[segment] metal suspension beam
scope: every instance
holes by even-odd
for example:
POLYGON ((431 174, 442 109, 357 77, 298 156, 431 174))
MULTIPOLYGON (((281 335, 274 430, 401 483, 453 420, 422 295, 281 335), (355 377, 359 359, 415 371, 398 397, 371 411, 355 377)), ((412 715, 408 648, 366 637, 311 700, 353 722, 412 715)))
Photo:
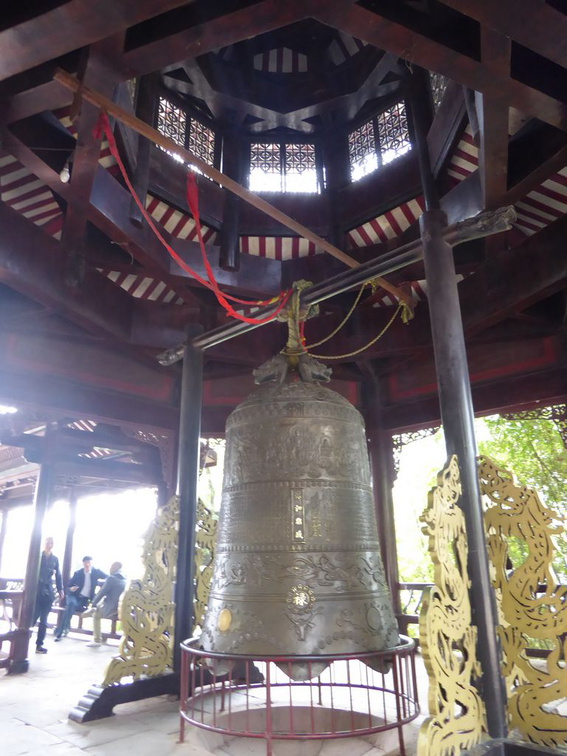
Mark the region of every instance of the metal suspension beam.
MULTIPOLYGON (((303 305, 314 305, 369 281, 377 277, 391 273, 423 259, 423 248, 421 239, 409 243, 380 257, 331 278, 304 291, 301 297, 303 305)), ((444 240, 451 246, 455 246, 466 241, 509 230, 516 216, 512 206, 494 211, 480 214, 474 218, 462 221, 446 228, 443 235, 444 240)), ((234 321, 224 326, 214 329, 195 338, 192 343, 194 347, 205 350, 259 327, 262 324, 252 324, 239 321, 234 321)), ((157 359, 163 366, 171 365, 183 358, 184 345, 179 345, 160 354, 157 359)), ((275 307, 271 306, 257 311, 255 315, 258 319, 265 318, 275 311, 275 307)))

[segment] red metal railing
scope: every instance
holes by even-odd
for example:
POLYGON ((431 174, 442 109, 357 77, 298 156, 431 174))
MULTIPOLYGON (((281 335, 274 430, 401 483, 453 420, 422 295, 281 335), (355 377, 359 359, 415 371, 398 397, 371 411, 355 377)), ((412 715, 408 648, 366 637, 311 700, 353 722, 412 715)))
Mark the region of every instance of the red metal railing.
POLYGON ((302 656, 254 657, 242 655, 229 656, 202 651, 197 638, 181 643, 180 741, 184 742, 186 722, 208 731, 227 735, 266 739, 267 755, 271 756, 273 740, 303 740, 359 737, 397 728, 401 755, 405 754, 402 727, 419 714, 415 667, 415 642, 402 635, 399 646, 382 652, 371 652, 345 656, 302 656), (299 662, 304 666, 308 680, 293 680, 289 675, 299 662))

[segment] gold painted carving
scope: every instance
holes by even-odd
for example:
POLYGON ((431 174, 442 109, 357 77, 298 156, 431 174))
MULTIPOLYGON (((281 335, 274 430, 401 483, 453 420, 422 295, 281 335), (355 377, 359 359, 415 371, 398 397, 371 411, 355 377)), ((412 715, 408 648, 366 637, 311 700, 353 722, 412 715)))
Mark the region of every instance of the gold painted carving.
POLYGON ((485 725, 484 705, 474 684, 481 672, 476 656, 477 628, 471 624, 471 611, 468 592, 470 582, 467 573, 468 547, 463 513, 457 503, 461 495, 461 485, 457 457, 453 455, 444 470, 438 474, 438 485, 428 493, 428 506, 420 519, 425 523, 423 531, 429 538, 429 549, 434 565, 434 586, 425 591, 419 623, 420 640, 425 664, 429 677, 429 716, 421 726, 418 742, 418 756, 450 756, 481 742, 485 725))
POLYGON ((567 697, 567 588, 559 586, 552 565, 555 550, 551 536, 562 533, 564 529, 557 514, 543 505, 537 493, 532 489, 517 483, 509 472, 499 468, 488 457, 481 457, 479 471, 481 491, 485 498, 486 509, 484 517, 493 582, 498 602, 500 626, 499 630, 504 658, 504 671, 508 693, 508 710, 511 727, 517 728, 527 740, 550 747, 567 746, 567 716, 559 714, 556 708, 567 697), (546 661, 528 658, 527 651, 531 639, 550 642, 551 650, 546 661), (527 554, 521 564, 510 567, 510 539, 517 539, 527 554))
POLYGON ((203 622, 209 599, 212 581, 218 521, 199 498, 197 509, 197 532, 196 536, 195 571, 196 579, 194 608, 195 612, 195 623, 194 632, 199 628, 203 628, 203 622))
POLYGON ((147 533, 144 545, 142 558, 145 566, 144 579, 131 582, 123 597, 120 612, 123 634, 118 656, 112 659, 107 669, 103 686, 119 683, 123 677, 132 676, 136 680, 146 676, 162 675, 172 664, 173 656, 174 600, 174 585, 178 546, 179 498, 174 496, 158 513, 147 533))

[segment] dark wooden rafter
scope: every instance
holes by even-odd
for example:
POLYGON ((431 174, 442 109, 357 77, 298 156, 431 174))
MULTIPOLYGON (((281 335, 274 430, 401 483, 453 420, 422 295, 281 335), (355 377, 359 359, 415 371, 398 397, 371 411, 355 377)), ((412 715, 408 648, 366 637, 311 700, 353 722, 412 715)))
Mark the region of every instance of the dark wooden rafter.
POLYGON ((198 60, 187 60, 182 65, 192 83, 178 82, 173 78, 171 84, 206 100, 215 114, 222 117, 224 109, 233 108, 245 113, 248 108, 256 117, 260 117, 273 128, 279 125, 304 131, 311 117, 326 118, 332 112, 346 123, 354 118, 369 100, 400 91, 401 78, 397 57, 382 52, 371 46, 367 46, 358 53, 356 68, 338 69, 334 78, 321 87, 321 70, 305 74, 302 80, 291 85, 277 79, 267 79, 250 69, 250 61, 245 60, 241 71, 217 55, 200 56, 198 60))
POLYGON ((431 166, 434 176, 438 176, 446 164, 452 153, 454 147, 464 128, 466 111, 463 88, 455 82, 449 82, 448 86, 438 110, 435 114, 432 126, 427 137, 431 166))
POLYGON ((275 0, 262 0, 246 7, 209 19, 206 23, 196 24, 188 29, 178 30, 167 36, 145 44, 141 44, 124 54, 124 73, 126 77, 138 76, 206 53, 267 32, 311 16, 316 9, 325 3, 325 0, 290 0, 284 4, 275 0))
MULTIPOLYGON (((107 234, 114 242, 132 255, 148 272, 160 279, 163 278, 181 299, 195 300, 187 287, 171 276, 179 273, 179 269, 170 275, 170 259, 166 251, 148 229, 139 230, 129 222, 128 211, 130 196, 107 172, 104 168, 97 166, 92 189, 91 200, 88 206, 88 220, 107 234)), ((4 144, 19 161, 67 203, 71 203, 71 186, 61 181, 59 173, 48 165, 20 140, 8 131, 4 136, 4 144)), ((87 257, 90 252, 86 249, 87 257)))
POLYGON ((87 46, 125 30, 131 26, 175 8, 188 4, 186 0, 122 0, 119 4, 113 0, 104 0, 94 3, 89 0, 71 0, 55 8, 0 32, 0 80, 10 77, 75 49, 87 46))
POLYGON ((476 20, 480 23, 532 50, 562 66, 567 66, 567 47, 565 43, 567 36, 567 19, 564 14, 543 0, 531 0, 519 2, 512 0, 499 0, 498 2, 480 3, 475 0, 441 0, 444 4, 476 20), (534 17, 534 10, 537 10, 537 23, 534 17))
POLYGON ((560 101, 517 80, 488 71, 482 63, 400 23, 370 10, 341 0, 330 4, 313 15, 318 20, 387 51, 400 56, 407 61, 444 75, 475 91, 489 94, 493 93, 505 99, 510 106, 565 130, 567 126, 567 105, 560 101))
MULTIPOLYGON (((209 178, 216 181, 241 199, 259 209, 299 235, 311 241, 318 247, 352 268, 359 266, 357 261, 283 212, 216 169, 188 150, 181 147, 103 96, 85 86, 81 87, 75 78, 60 70, 56 74, 57 80, 69 87, 73 91, 80 92, 83 98, 118 118, 126 125, 131 127, 140 134, 151 139, 158 145, 178 156, 209 178)), ((380 277, 375 280, 394 297, 410 304, 407 294, 380 277)))
POLYGON ((0 277, 2 281, 44 305, 70 317, 74 321, 96 334, 110 336, 121 341, 127 341, 131 327, 132 299, 93 270, 86 269, 84 281, 78 296, 74 296, 61 285, 64 275, 66 258, 60 244, 4 204, 0 204, 0 224, 3 230, 0 240, 0 277), (42 251, 40 258, 35 254, 39 247, 42 251))
MULTIPOLYGON (((508 376, 499 381, 485 382, 473 387, 473 399, 476 413, 480 415, 489 413, 494 414, 500 411, 517 411, 547 404, 557 404, 566 402, 567 393, 565 385, 565 368, 564 365, 528 375, 508 376), (537 400, 527 398, 538 396, 537 400)), ((393 403, 384 409, 384 418, 385 426, 395 432, 399 432, 403 430, 429 426, 438 422, 439 416, 439 406, 437 396, 433 393, 429 396, 420 396, 412 400, 406 399, 398 403, 393 403)))
MULTIPOLYGON (((508 161, 508 134, 509 108, 507 102, 493 92, 483 94, 477 93, 476 106, 479 128, 479 168, 483 198, 483 206, 487 209, 495 209, 500 206, 507 191, 508 161)), ((511 43, 509 39, 489 29, 483 28, 481 32, 481 52, 482 62, 488 71, 500 78, 509 76, 511 43)))
MULTIPOLYGON (((95 128, 99 115, 99 110, 88 102, 83 102, 78 93, 72 107, 76 116, 77 145, 71 158, 72 162, 70 184, 70 189, 62 235, 62 245, 67 255, 66 281, 71 286, 78 286, 83 278, 85 265, 83 246, 91 193, 98 165, 101 143, 101 135, 95 135, 95 128)), ((99 89, 107 96, 112 96, 116 83, 112 70, 111 61, 123 44, 123 35, 120 34, 93 45, 88 51, 88 57, 82 79, 82 84, 99 89)))
MULTIPOLYGON (((201 306, 201 299, 196 299, 187 285, 195 283, 170 257, 162 245, 146 226, 139 228, 129 220, 130 196, 128 191, 112 178, 105 169, 99 166, 95 175, 87 219, 103 232, 120 248, 128 252, 142 267, 146 275, 152 275, 165 282, 181 298, 193 305, 201 306)), ((245 295, 252 297, 275 296, 281 289, 281 262, 245 256, 238 276, 221 270, 217 271, 217 279, 220 285, 229 289, 239 289, 245 295)), ((11 153, 54 192, 67 202, 70 196, 70 185, 61 182, 59 175, 19 139, 8 131, 4 133, 4 145, 11 153)), ((164 236, 184 260, 202 276, 206 274, 198 245, 193 242, 173 239, 167 232, 163 231, 164 236)), ((97 251, 86 246, 86 258, 103 267, 97 251)), ((211 263, 215 266, 218 258, 218 250, 210 250, 211 263)), ((119 263, 117 269, 122 269, 119 263)))
POLYGON ((0 371, 0 384, 2 396, 20 406, 44 407, 48 404, 51 411, 56 411, 66 416, 121 423, 126 426, 168 429, 174 433, 178 422, 178 409, 172 404, 148 400, 148 397, 141 397, 118 392, 114 393, 93 386, 83 385, 79 391, 72 381, 66 381, 57 376, 50 376, 29 370, 16 372, 1 366, 0 371))
POLYGON ((564 168, 567 163, 567 143, 564 146, 560 147, 549 157, 532 170, 523 178, 508 189, 505 199, 506 204, 512 204, 524 198, 527 194, 535 189, 551 176, 564 168))
POLYGON ((47 82, 39 84, 14 95, 5 101, 0 120, 1 124, 9 124, 32 116, 47 110, 57 110, 71 104, 73 95, 57 82, 52 80, 47 82))
MULTIPOLYGON (((140 78, 137 86, 135 111, 138 118, 150 124, 154 125, 157 108, 159 74, 155 72, 140 78)), ((137 140, 136 163, 132 182, 136 193, 141 198, 146 198, 149 188, 150 166, 150 156, 151 142, 138 135, 137 140)), ((130 217, 135 224, 142 225, 143 217, 140 209, 132 198, 130 210, 130 217)))
MULTIPOLYGON (((511 65, 521 46, 561 66, 565 54, 559 43, 564 20, 551 27, 559 12, 546 3, 537 2, 537 21, 527 33, 520 22, 529 9, 521 2, 516 18, 507 17, 505 11, 464 0, 445 0, 436 9, 422 10, 423 24, 416 23, 409 5, 291 0, 287 5, 268 0, 206 8, 203 2, 120 2, 121 12, 107 14, 108 25, 98 26, 100 8, 71 0, 54 11, 38 15, 0 37, 20 46, 26 34, 43 35, 46 49, 26 51, 14 68, 25 73, 25 80, 7 81, 3 92, 17 91, 4 101, 3 146, 69 206, 62 246, 83 244, 87 285, 93 294, 80 301, 83 289, 56 291, 63 269, 57 243, 32 227, 26 238, 54 262, 52 269, 36 263, 23 250, 17 264, 4 245, 2 279, 38 303, 37 322, 55 312, 106 339, 145 350, 160 349, 182 341, 184 324, 194 320, 214 327, 224 320, 212 296, 176 265, 146 227, 132 224, 129 193, 100 166, 84 141, 92 132, 93 114, 87 125, 88 103, 84 103, 71 185, 61 184, 55 159, 49 159, 51 131, 43 128, 47 119, 33 115, 69 103, 72 96, 57 82, 45 82, 45 71, 72 46, 90 47, 91 67, 84 82, 99 90, 131 75, 183 66, 190 80, 185 95, 204 99, 214 114, 227 115, 238 98, 214 88, 203 62, 208 53, 278 29, 276 43, 284 45, 289 26, 308 18, 311 29, 325 24, 328 37, 338 30, 385 50, 373 75, 402 92, 405 69, 401 59, 447 75, 453 80, 427 137, 438 179, 463 128, 465 111, 461 85, 478 91, 480 169, 441 198, 450 222, 520 199, 565 165, 567 146, 558 127, 565 130, 565 105, 535 78, 524 77, 511 65), (111 269, 151 277, 168 285, 187 304, 174 307, 136 300, 105 279, 94 268, 111 269), (465 42, 452 40, 450 29, 434 30, 433 10, 446 18, 447 8, 465 14, 465 42), (508 111, 512 108, 551 124, 533 124, 517 137, 508 135, 508 111), (107 36, 117 35, 108 78, 96 69, 107 36), (521 154, 522 148, 539 142, 549 143, 532 162, 521 154), (65 19, 67 43, 52 24, 55 18, 65 19), (87 222, 98 229, 100 239, 90 229, 86 235, 87 222), (45 143, 45 153, 29 147, 45 143), (46 61, 41 70, 28 70, 46 61), (74 12, 73 26, 66 23, 74 12)), ((525 308, 564 287, 567 276, 560 263, 559 240, 564 229, 558 224, 506 253, 511 236, 497 238, 486 262, 479 255, 466 258, 459 270, 476 273, 459 285, 469 338, 490 338, 491 329, 520 338, 531 329, 552 332, 557 323, 543 311, 540 326, 522 316, 525 308), (531 280, 508 274, 518 259, 531 280), (508 284, 502 296, 494 296, 502 280, 508 284)), ((326 237, 333 221, 338 224, 333 240, 342 249, 343 232, 381 213, 412 197, 413 154, 390 169, 402 182, 389 181, 399 195, 390 194, 380 208, 372 195, 380 181, 368 178, 366 203, 358 201, 364 192, 348 182, 339 192, 333 211, 311 213, 305 201, 301 221, 326 237)), ((283 263, 242 254, 239 271, 219 269, 218 249, 210 248, 210 258, 222 288, 246 296, 262 298, 279 293, 298 271, 313 269, 315 281, 322 280, 342 264, 322 256, 283 263)), ((210 373, 244 369, 271 355, 281 333, 277 328, 247 335, 207 352, 210 373)), ((421 304, 411 326, 395 325, 364 359, 402 360, 431 350, 426 303, 421 304)), ((360 84, 357 96, 346 94, 300 109, 293 115, 315 129, 342 127, 377 91, 372 76, 360 84)), ((329 352, 347 352, 369 338, 391 316, 391 310, 366 307, 354 328, 335 340, 329 352)), ((246 122, 258 117, 257 131, 287 123, 277 118, 278 94, 272 111, 241 98, 235 122, 251 134, 255 127, 246 122)), ((174 208, 184 209, 182 186, 170 181, 167 157, 152 148, 151 166, 167 176, 151 190, 174 208), (166 185, 171 194, 159 194, 166 185)), ((217 231, 222 221, 221 188, 200 177, 203 220, 217 231)), ((275 220, 266 225, 256 224, 257 211, 241 213, 240 234, 261 235, 285 233, 275 220)), ((200 275, 205 271, 195 242, 177 240, 165 233, 167 240, 200 275)), ((273 50, 268 33, 256 46, 241 44, 241 53, 273 50)), ((307 330, 324 333, 339 314, 314 321, 307 330)), ((294 201, 284 197, 281 206, 294 219, 294 201)), ((357 60, 366 65, 376 51, 367 47, 357 60)), ((359 372, 346 361, 341 369, 351 379, 359 372)), ((354 252, 362 260, 386 247, 354 252)), ((0 46, 0 78, 12 76, 2 66, 4 52, 0 46)), ((403 270, 390 279, 397 284, 406 280, 403 270)), ((30 223, 14 216, 14 228, 30 223)), ((128 166, 135 166, 135 152, 131 151, 128 166)), ((285 91, 282 78, 273 91, 285 91)), ((328 308, 339 313, 341 302, 328 308)))
MULTIPOLYGON (((397 68, 397 57, 384 53, 377 64, 368 70, 369 74, 361 83, 356 92, 349 92, 325 98, 323 89, 320 96, 321 102, 303 107, 296 105, 283 107, 285 87, 279 87, 279 97, 273 97, 277 89, 272 82, 262 82, 266 105, 258 104, 255 97, 246 99, 247 81, 242 85, 243 95, 239 97, 225 91, 220 95, 215 90, 205 73, 210 67, 200 61, 184 61, 181 67, 187 74, 190 83, 171 79, 168 83, 171 88, 178 92, 206 101, 215 117, 222 119, 230 112, 232 118, 236 113, 242 123, 251 116, 258 119, 257 123, 249 125, 251 133, 259 133, 280 127, 294 128, 306 135, 316 130, 309 119, 317 116, 327 121, 331 115, 341 114, 341 120, 345 122, 355 117, 364 105, 371 99, 393 93, 400 89, 400 81, 397 79, 382 83, 385 78, 397 68)), ((314 85, 312 81, 306 84, 306 96, 314 85)), ((230 66, 224 72, 225 78, 230 66)))
POLYGON ((138 301, 87 265, 84 279, 79 290, 68 290, 61 286, 66 264, 66 257, 60 244, 4 205, 0 205, 0 225, 9 230, 3 234, 0 249, 0 280, 41 304, 50 311, 55 311, 97 336, 103 336, 126 345, 141 346, 150 350, 172 346, 182 338, 187 320, 199 318, 200 309, 177 305, 173 310, 157 303, 138 301), (42 249, 40 266, 34 253, 42 249))

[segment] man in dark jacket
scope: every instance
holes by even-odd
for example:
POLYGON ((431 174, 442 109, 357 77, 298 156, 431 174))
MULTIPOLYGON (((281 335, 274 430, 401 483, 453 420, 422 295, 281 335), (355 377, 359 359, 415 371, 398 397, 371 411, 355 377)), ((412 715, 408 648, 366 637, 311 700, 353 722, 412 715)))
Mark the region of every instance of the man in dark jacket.
POLYGON ((126 577, 121 573, 122 564, 119 562, 114 562, 110 568, 110 574, 101 588, 94 598, 90 609, 84 614, 93 616, 93 632, 94 638, 92 642, 86 645, 92 647, 100 646, 102 642, 101 623, 101 618, 110 619, 117 619, 119 600, 126 586, 126 577))
POLYGON ((66 607, 62 619, 61 625, 56 635, 55 641, 59 641, 68 634, 72 615, 77 612, 81 612, 85 611, 92 600, 94 596, 98 580, 108 578, 107 574, 100 570, 92 567, 92 556, 85 556, 83 559, 83 568, 75 572, 68 584, 66 607))
POLYGON ((53 538, 49 537, 45 541, 44 549, 41 555, 38 584, 32 626, 38 621, 38 632, 36 640, 36 653, 44 654, 48 651, 43 645, 46 633, 46 626, 48 615, 51 610, 54 598, 54 588, 53 584, 54 578, 60 601, 64 596, 61 575, 58 558, 52 553, 53 545, 53 538))

